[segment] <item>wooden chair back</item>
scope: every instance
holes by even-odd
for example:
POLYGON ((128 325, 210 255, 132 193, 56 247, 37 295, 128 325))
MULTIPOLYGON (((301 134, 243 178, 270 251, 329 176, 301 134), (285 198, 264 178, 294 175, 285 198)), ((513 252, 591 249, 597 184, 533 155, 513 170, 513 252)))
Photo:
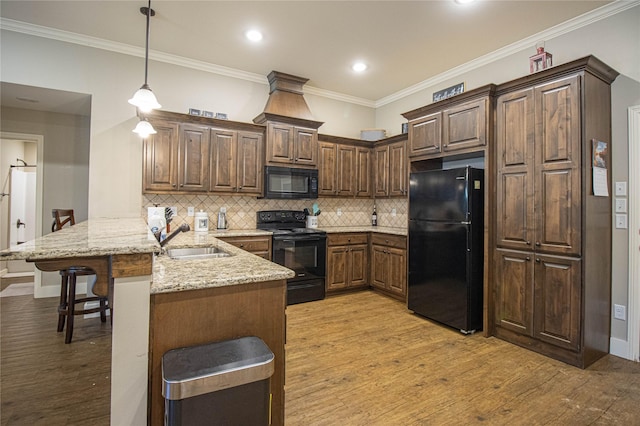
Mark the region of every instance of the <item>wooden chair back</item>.
POLYGON ((68 222, 71 226, 75 224, 74 211, 73 209, 52 209, 52 213, 53 221, 51 230, 54 232, 59 230, 63 228, 68 222))

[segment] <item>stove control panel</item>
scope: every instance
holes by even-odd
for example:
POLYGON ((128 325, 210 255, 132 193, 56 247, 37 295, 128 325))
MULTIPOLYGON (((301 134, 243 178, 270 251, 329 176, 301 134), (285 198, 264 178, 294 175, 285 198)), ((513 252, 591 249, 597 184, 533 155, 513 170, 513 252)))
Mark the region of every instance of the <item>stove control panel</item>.
POLYGON ((303 211, 285 210, 274 210, 270 211, 257 211, 257 224, 272 223, 293 223, 304 222, 306 216, 303 211))

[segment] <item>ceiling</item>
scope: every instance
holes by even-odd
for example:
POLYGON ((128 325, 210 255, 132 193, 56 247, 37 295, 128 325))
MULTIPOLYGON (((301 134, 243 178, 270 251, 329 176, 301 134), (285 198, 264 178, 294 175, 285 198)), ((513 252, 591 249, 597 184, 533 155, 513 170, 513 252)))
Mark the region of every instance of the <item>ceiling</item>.
MULTIPOLYGON (((520 0, 500 1, 479 0, 463 6, 451 0, 420 1, 217 1, 155 0, 150 4, 157 14, 151 18, 150 50, 154 53, 172 55, 213 65, 215 69, 225 70, 255 78, 265 78, 272 69, 310 79, 306 86, 367 101, 374 102, 505 47, 533 37, 548 29, 605 5, 611 1, 524 1, 520 0), (255 27, 264 33, 263 41, 254 45, 244 38, 244 31, 255 27), (370 68, 358 75, 350 67, 357 60, 365 61, 370 68)), ((113 46, 145 48, 145 16, 138 10, 148 2, 127 0, 57 1, 2 1, 0 12, 4 22, 9 19, 109 41, 113 46)), ((153 88, 153 67, 149 71, 149 83, 153 88)), ((535 52, 535 43, 531 43, 531 52, 535 52)))

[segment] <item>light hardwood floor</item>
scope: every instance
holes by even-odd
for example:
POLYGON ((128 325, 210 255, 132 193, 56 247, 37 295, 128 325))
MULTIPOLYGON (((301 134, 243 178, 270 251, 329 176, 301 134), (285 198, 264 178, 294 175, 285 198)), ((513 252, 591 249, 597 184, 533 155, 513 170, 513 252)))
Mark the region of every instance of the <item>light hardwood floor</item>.
MULTIPOLYGON (((457 424, 526 425, 640 425, 640 365, 609 355, 584 371, 496 339, 476 335, 466 336, 409 313, 403 304, 372 292, 360 292, 288 307, 287 350, 286 426, 319 425, 437 425, 457 424)), ((56 299, 34 299, 28 296, 1 298, 1 425, 109 425, 109 399, 110 327, 95 320, 77 321, 72 345, 63 345, 63 335, 56 333, 56 299)))

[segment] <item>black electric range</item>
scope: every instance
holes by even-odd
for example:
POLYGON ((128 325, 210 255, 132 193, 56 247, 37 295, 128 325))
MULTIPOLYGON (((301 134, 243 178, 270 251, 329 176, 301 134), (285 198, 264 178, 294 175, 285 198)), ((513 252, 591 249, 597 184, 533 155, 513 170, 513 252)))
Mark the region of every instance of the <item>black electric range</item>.
POLYGON ((302 211, 286 210, 257 211, 257 229, 268 230, 272 232, 272 261, 293 270, 297 275, 287 281, 287 305, 325 299, 326 232, 320 230, 306 227, 306 214, 302 211))

